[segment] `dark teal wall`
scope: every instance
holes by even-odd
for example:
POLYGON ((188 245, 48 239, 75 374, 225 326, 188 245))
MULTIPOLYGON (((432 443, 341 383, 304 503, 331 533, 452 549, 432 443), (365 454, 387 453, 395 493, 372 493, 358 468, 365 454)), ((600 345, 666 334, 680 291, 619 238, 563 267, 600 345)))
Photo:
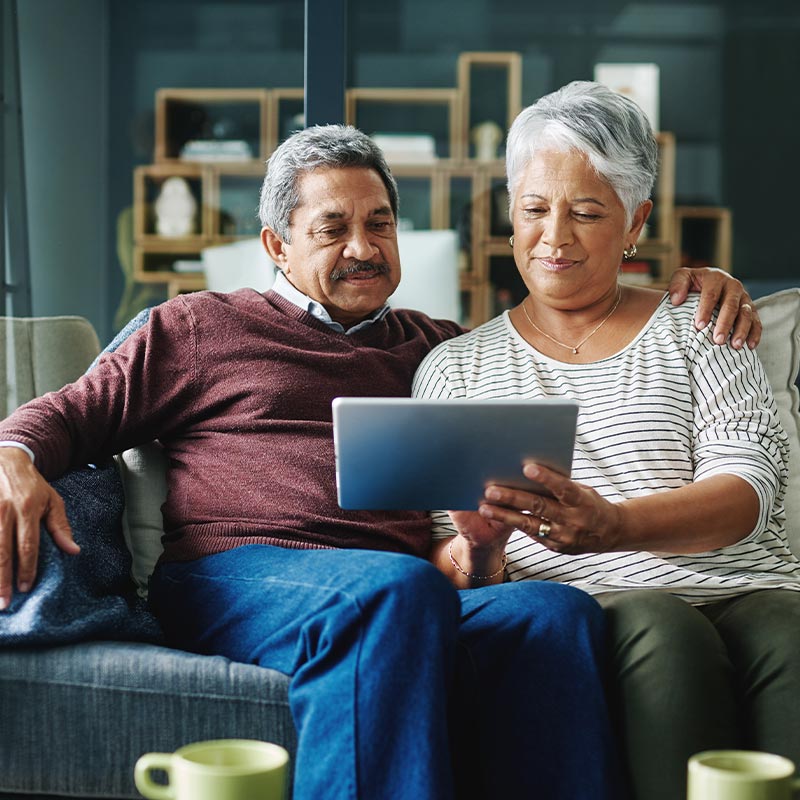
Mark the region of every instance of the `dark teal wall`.
POLYGON ((107 289, 113 265, 109 264, 108 153, 107 83, 108 73, 107 3, 103 0, 18 0, 21 90, 29 228, 33 314, 38 315, 77 314, 88 317, 101 333, 108 332, 110 312, 107 289))
POLYGON ((724 175, 723 193, 733 209, 734 251, 736 270, 746 277, 759 280, 792 279, 793 285, 800 285, 800 260, 797 256, 797 222, 794 214, 800 182, 800 3, 791 22, 751 12, 749 18, 733 20, 726 42, 723 96, 725 126, 721 134, 724 175))

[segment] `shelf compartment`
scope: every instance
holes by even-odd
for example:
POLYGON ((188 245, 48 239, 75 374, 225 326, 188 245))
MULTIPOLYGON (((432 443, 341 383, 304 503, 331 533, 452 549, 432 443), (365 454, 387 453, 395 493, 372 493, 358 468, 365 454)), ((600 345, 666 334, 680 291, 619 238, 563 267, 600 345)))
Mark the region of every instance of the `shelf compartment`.
POLYGON ((459 55, 457 67, 458 88, 462 98, 460 129, 464 138, 467 157, 478 158, 481 154, 474 135, 476 126, 487 123, 493 124, 497 140, 493 157, 503 157, 505 140, 508 130, 521 109, 522 83, 522 56, 515 52, 464 52, 459 55))
POLYGON ((134 279, 142 283, 161 283, 166 284, 177 278, 193 278, 202 277, 202 268, 184 273, 173 268, 176 261, 189 261, 200 262, 202 246, 197 245, 191 241, 181 240, 166 242, 161 240, 156 244, 135 246, 134 251, 133 269, 134 279))
POLYGON ((521 303, 528 294, 528 289, 520 276, 510 247, 506 247, 506 253, 487 252, 489 286, 492 291, 489 300, 490 306, 489 310, 492 317, 521 303))
POLYGON ((457 231, 459 244, 459 266, 463 276, 473 271, 474 253, 477 242, 473 232, 474 220, 473 198, 475 193, 475 177, 473 168, 455 166, 442 171, 442 207, 444 227, 457 231))
POLYGON ((732 215, 730 209, 722 207, 702 206, 675 206, 675 268, 684 267, 714 266, 730 272, 732 261, 732 215))
POLYGON ((170 299, 180 294, 202 291, 206 288, 206 281, 203 275, 188 274, 186 275, 176 275, 167 281, 167 294, 170 299))
POLYGON ((259 237, 261 226, 258 216, 258 203, 265 170, 261 164, 252 166, 217 165, 212 171, 211 190, 208 203, 210 214, 209 229, 213 238, 223 237, 232 239, 259 237))
POLYGON ((172 238, 190 239, 201 242, 209 230, 207 219, 207 204, 209 192, 208 173, 198 165, 185 163, 157 164, 137 167, 134 172, 134 237, 137 242, 144 243, 149 239, 169 242, 172 238), (181 178, 190 191, 195 207, 190 225, 191 230, 189 234, 182 233, 176 237, 159 234, 155 206, 164 185, 171 178, 181 178))
POLYGON ((271 152, 290 135, 293 131, 304 127, 303 117, 304 113, 304 90, 300 88, 280 88, 270 90, 272 100, 270 117, 267 134, 268 138, 268 144, 267 155, 271 152))
POLYGON ((267 89, 161 89, 156 92, 156 137, 155 162, 174 161, 263 161, 268 151, 268 129, 270 122, 272 97, 267 89), (189 141, 209 143, 207 149, 185 158, 180 155, 189 141), (235 145, 241 143, 248 153, 239 152, 235 145))
MULTIPOLYGON (((402 136, 433 135, 435 139, 435 158, 460 159, 464 157, 464 137, 460 135, 460 99, 457 89, 387 89, 358 88, 346 90, 346 121, 370 134, 396 134, 402 136), (414 114, 407 113, 411 106, 418 111, 414 114)), ((391 159, 391 155, 387 153, 387 159, 391 159)))

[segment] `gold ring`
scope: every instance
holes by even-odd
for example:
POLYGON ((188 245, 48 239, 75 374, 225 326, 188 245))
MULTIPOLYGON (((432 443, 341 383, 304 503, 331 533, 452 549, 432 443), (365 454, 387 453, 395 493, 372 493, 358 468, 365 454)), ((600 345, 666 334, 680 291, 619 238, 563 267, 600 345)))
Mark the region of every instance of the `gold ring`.
POLYGON ((551 526, 547 521, 542 521, 539 527, 537 532, 537 536, 541 538, 547 538, 551 530, 551 526))

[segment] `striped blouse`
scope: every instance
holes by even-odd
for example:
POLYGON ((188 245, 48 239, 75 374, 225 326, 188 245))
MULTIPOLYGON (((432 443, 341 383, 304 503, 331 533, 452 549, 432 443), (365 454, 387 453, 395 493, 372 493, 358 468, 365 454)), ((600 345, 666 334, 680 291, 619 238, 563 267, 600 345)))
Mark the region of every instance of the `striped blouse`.
MULTIPOLYGON (((679 487, 718 474, 733 474, 749 482, 759 498, 760 512, 756 527, 736 544, 706 552, 683 555, 632 552, 574 555, 556 554, 520 531, 514 531, 507 545, 508 573, 512 579, 544 579, 568 583, 592 593, 628 589, 661 589, 697 605, 754 590, 779 587, 800 590, 800 563, 790 551, 783 528, 788 449, 769 384, 756 353, 713 345, 710 335, 714 322, 700 332, 693 325, 697 296, 674 308, 665 297, 635 339, 615 355, 590 364, 567 364, 542 355, 519 335, 506 313, 467 334, 439 345, 423 361, 414 380, 413 395, 425 398, 571 398, 580 403, 572 477, 613 502, 679 487)), ((436 539, 456 533, 446 512, 433 512, 436 539)))

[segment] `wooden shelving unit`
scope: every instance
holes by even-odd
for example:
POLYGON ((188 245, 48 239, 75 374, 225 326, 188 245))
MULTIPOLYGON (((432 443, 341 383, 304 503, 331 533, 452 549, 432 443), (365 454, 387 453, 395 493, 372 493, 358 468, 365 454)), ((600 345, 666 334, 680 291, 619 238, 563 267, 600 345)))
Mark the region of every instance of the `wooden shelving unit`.
MULTIPOLYGON (((381 108, 397 127, 390 133, 435 135, 436 152, 417 162, 388 157, 401 191, 401 217, 416 228, 458 229, 461 242, 463 321, 472 326, 482 323, 510 303, 518 301, 525 290, 513 267, 509 239, 502 138, 494 156, 478 158, 469 133, 477 124, 492 123, 505 132, 521 108, 521 56, 512 52, 464 52, 458 57, 456 86, 437 89, 349 89, 346 98, 346 120, 372 134, 381 133, 381 108), (419 118, 436 118, 437 130, 418 130, 419 118), (482 85, 484 102, 475 94, 474 87, 482 85), (403 110, 419 108, 419 116, 403 110)), ((265 89, 162 89, 157 93, 155 164, 137 168, 134 177, 135 277, 138 281, 165 284, 171 295, 204 287, 201 272, 177 273, 170 265, 176 260, 199 260, 202 248, 258 234, 255 210, 266 159, 291 128, 293 118, 302 108, 303 90, 295 88, 265 89), (184 177, 197 201, 198 215, 191 235, 176 239, 157 235, 152 205, 162 183, 170 176, 184 177), (188 160, 180 156, 187 142, 216 132, 234 136, 247 143, 253 157, 238 161, 188 160)), ((661 159, 660 175, 654 194, 655 206, 646 237, 639 244, 639 257, 648 263, 655 283, 666 283, 679 261, 677 245, 680 229, 674 205, 675 141, 671 132, 658 133, 661 159)))

